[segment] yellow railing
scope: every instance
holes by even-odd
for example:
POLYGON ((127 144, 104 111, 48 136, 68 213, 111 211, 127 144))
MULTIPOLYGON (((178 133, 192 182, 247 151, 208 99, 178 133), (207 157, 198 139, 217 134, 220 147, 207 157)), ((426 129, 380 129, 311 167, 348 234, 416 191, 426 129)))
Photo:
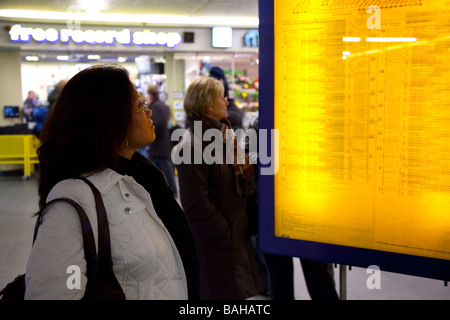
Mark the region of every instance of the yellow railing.
POLYGON ((37 157, 36 150, 39 145, 39 141, 36 136, 31 134, 25 135, 0 135, 0 164, 22 164, 24 168, 24 177, 29 177, 34 170, 34 165, 39 163, 37 157))

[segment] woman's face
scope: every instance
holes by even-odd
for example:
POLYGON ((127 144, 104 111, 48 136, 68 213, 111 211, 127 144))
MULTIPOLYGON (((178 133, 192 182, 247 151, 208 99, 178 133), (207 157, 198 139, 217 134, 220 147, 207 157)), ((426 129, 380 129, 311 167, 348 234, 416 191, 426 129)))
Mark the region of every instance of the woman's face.
POLYGON ((144 146, 155 141, 156 136, 155 133, 155 128, 151 119, 150 119, 152 112, 147 105, 144 105, 145 101, 144 100, 140 100, 138 92, 133 87, 133 94, 134 104, 132 114, 131 128, 131 132, 128 138, 128 147, 135 150, 144 146))
POLYGON ((208 116, 218 121, 228 117, 227 108, 227 107, 229 103, 226 98, 222 96, 219 96, 214 99, 214 101, 213 105, 207 108, 208 112, 208 116))

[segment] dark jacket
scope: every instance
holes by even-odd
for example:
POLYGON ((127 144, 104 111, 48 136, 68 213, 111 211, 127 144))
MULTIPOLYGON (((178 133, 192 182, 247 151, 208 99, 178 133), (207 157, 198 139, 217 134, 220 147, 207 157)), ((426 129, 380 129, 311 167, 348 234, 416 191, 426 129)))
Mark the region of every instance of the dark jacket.
POLYGON ((50 93, 47 98, 49 106, 48 104, 48 107, 50 111, 53 107, 58 97, 61 90, 61 88, 59 87, 55 87, 50 93))
POLYGON ((41 132, 43 128, 43 126, 48 117, 49 111, 48 107, 39 106, 35 108, 34 107, 33 113, 34 121, 36 122, 36 126, 33 129, 33 131, 38 138, 39 138, 41 132))
POLYGON ((173 193, 168 186, 164 177, 160 170, 156 167, 143 156, 139 152, 135 152, 131 160, 120 157, 118 169, 116 171, 121 174, 131 176, 149 192, 156 212, 169 232, 178 250, 182 260, 187 279, 189 300, 198 300, 199 296, 199 268, 192 236, 183 211, 174 197, 173 193))
MULTIPOLYGON (((262 292, 258 271, 253 250, 247 231, 246 198, 237 195, 234 188, 233 175, 233 169, 231 164, 219 164, 215 163, 208 165, 203 160, 201 164, 188 164, 184 163, 177 165, 179 176, 181 202, 193 235, 200 265, 200 299, 223 299, 236 300, 249 298, 262 292)), ((194 157, 194 126, 191 122, 186 134, 190 134, 190 142, 185 137, 176 148, 190 148, 192 157, 194 157)), ((210 128, 203 122, 203 132, 210 128)), ((202 152, 207 145, 205 141, 202 145, 202 152)))
POLYGON ((231 124, 233 129, 235 129, 242 128, 242 124, 244 115, 244 111, 238 108, 235 103, 234 99, 228 98, 229 104, 227 108, 228 116, 229 117, 227 117, 231 124))
POLYGON ((152 111, 152 114, 151 118, 155 126, 155 130, 156 140, 151 144, 149 153, 153 157, 159 157, 170 158, 171 154, 172 146, 168 124, 170 117, 170 110, 168 106, 162 101, 158 99, 153 100, 149 106, 152 111))
POLYGON ((24 101, 23 112, 23 114, 26 119, 27 122, 31 122, 34 121, 33 112, 36 106, 36 103, 32 100, 28 98, 24 101))

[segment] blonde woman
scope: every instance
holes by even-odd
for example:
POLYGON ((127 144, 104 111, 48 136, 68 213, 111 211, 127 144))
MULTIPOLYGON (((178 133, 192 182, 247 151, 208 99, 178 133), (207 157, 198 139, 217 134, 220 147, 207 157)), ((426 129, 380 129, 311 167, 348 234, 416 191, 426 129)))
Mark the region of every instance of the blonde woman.
POLYGON ((187 117, 188 130, 176 149, 190 149, 192 158, 177 165, 179 176, 181 202, 193 235, 200 267, 200 299, 225 299, 232 300, 245 299, 263 292, 253 251, 247 231, 246 196, 253 191, 250 186, 253 181, 253 168, 249 165, 229 164, 225 161, 226 153, 226 130, 231 128, 227 119, 227 101, 224 97, 224 88, 222 83, 216 79, 205 77, 199 77, 192 82, 187 89, 184 101, 184 107, 187 117), (195 147, 200 146, 202 152, 213 141, 201 141, 204 132, 211 129, 216 130, 223 139, 222 161, 218 161, 208 164, 203 160, 194 159, 195 147), (201 132, 193 132, 201 126, 201 132))

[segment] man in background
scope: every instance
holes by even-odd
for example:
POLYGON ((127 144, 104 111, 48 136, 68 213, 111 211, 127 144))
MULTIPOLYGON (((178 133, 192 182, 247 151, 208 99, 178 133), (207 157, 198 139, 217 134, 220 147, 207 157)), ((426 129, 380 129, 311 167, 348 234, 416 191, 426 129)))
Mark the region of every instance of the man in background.
POLYGON ((148 85, 147 92, 149 96, 149 107, 152 112, 152 118, 155 128, 156 140, 150 145, 149 156, 149 160, 153 162, 163 173, 169 185, 175 196, 177 196, 177 189, 174 176, 174 167, 171 158, 171 154, 172 146, 169 128, 168 126, 170 118, 170 109, 164 102, 159 99, 159 89, 157 85, 148 85))
POLYGON ((24 101, 23 110, 23 117, 25 118, 26 122, 34 122, 34 119, 33 112, 36 106, 36 94, 34 91, 30 90, 28 93, 27 99, 24 101))

